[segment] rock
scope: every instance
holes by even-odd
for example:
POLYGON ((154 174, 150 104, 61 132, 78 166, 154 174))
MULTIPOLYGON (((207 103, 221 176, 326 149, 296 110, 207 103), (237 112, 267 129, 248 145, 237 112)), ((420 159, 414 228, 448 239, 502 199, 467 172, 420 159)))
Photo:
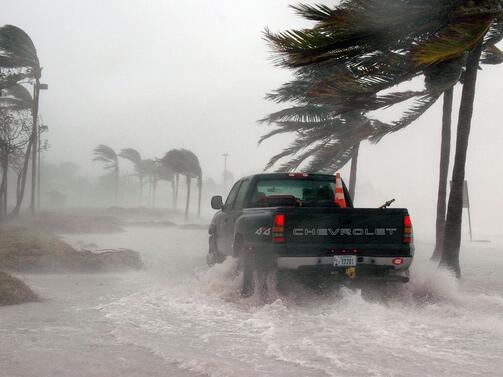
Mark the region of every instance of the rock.
POLYGON ((134 269, 140 269, 142 265, 140 255, 134 251, 122 249, 116 250, 108 250, 100 253, 92 252, 88 250, 78 251, 66 243, 47 233, 22 228, 10 227, 0 229, 0 270, 20 272, 56 273, 65 272, 98 272, 134 269))
POLYGON ((38 296, 23 282, 17 278, 7 273, 0 271, 0 306, 5 305, 16 304, 39 301, 38 296))

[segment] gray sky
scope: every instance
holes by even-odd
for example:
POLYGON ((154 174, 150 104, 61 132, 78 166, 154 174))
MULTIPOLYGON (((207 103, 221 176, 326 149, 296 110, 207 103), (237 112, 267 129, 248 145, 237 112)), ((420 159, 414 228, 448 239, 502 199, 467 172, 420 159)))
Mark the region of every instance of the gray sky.
MULTIPOLYGON (((276 31, 308 25, 293 14, 286 0, 146 1, 119 0, 95 1, 18 0, 3 3, 0 23, 17 25, 27 31, 35 42, 44 71, 43 78, 51 90, 42 93, 41 112, 50 129, 51 149, 47 158, 51 161, 69 160, 98 175, 99 166, 91 162, 91 151, 97 144, 104 143, 117 149, 131 147, 138 149, 145 158, 160 157, 171 148, 182 147, 192 150, 199 156, 205 173, 217 179, 221 176, 223 151, 231 154, 229 166, 236 176, 261 170, 271 155, 287 144, 285 138, 279 138, 257 147, 257 139, 268 127, 256 125, 256 120, 280 108, 263 100, 264 94, 287 80, 291 74, 272 65, 268 48, 260 37, 265 25, 276 31)), ((373 206, 393 197, 397 198, 397 206, 409 207, 421 232, 432 233, 434 220, 440 138, 441 102, 408 129, 389 136, 376 146, 364 144, 360 150, 357 204, 373 206)), ((500 78, 503 67, 486 67, 480 72, 467 167, 475 232, 481 234, 501 232, 503 170, 502 165, 503 129, 501 125, 503 82, 500 78)), ((347 167, 341 172, 347 176, 347 167)))

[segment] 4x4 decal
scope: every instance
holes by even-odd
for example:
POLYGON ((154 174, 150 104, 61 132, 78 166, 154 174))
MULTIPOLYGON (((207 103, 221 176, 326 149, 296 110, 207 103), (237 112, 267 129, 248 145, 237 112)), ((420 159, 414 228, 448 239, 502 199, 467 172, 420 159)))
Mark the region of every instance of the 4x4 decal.
POLYGON ((271 234, 271 227, 260 227, 260 228, 256 230, 255 234, 258 235, 263 235, 267 236, 271 234))

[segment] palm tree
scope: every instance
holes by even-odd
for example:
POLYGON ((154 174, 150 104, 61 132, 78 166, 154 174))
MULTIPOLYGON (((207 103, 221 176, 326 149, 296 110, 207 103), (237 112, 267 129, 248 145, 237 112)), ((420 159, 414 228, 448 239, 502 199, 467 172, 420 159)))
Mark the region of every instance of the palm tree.
POLYGON ((30 142, 26 143, 25 136, 27 132, 22 119, 15 120, 14 112, 20 114, 32 108, 33 104, 33 100, 30 94, 26 88, 18 83, 12 86, 4 89, 0 98, 0 109, 5 113, 12 114, 3 118, 0 139, 0 150, 2 150, 2 165, 3 175, 1 193, 2 191, 3 201, 1 206, 3 209, 3 214, 6 214, 7 207, 8 169, 10 163, 10 159, 15 153, 19 153, 18 149, 22 146, 28 145, 25 155, 25 161, 20 172, 18 191, 18 195, 16 195, 16 204, 11 214, 16 216, 21 208, 24 196, 28 167, 29 157, 32 145, 33 137, 29 136, 30 142), (17 127, 16 131, 13 130, 10 123, 21 123, 20 127, 17 127))
POLYGON ((193 178, 197 179, 198 189, 198 217, 200 217, 201 208, 202 186, 202 170, 199 161, 197 157, 194 153, 190 151, 185 149, 181 149, 182 154, 183 153, 185 161, 185 174, 187 182, 187 196, 185 212, 185 218, 188 218, 190 198, 190 183, 193 178))
MULTIPOLYGON (((446 210, 447 204, 446 200, 450 149, 451 129, 451 121, 453 94, 452 89, 444 93, 444 100, 442 124, 441 151, 440 159, 439 180, 437 203, 436 232, 436 238, 435 247, 431 259, 434 260, 440 260, 443 252, 443 244, 446 216, 446 210)), ((491 27, 484 41, 482 55, 480 62, 484 64, 494 65, 503 63, 503 53, 495 46, 503 37, 503 30, 501 21, 496 21, 491 27)))
POLYGON ((459 254, 461 239, 461 231, 465 169, 466 160, 473 108, 477 75, 482 49, 481 41, 469 54, 463 86, 462 95, 459 113, 455 155, 451 189, 449 197, 443 242, 443 251, 441 261, 442 265, 452 270, 459 279, 461 273, 459 261, 459 254))
MULTIPOLYGON (((17 69, 27 68, 27 72, 20 72, 15 75, 15 79, 19 80, 24 77, 30 77, 34 79, 32 117, 32 131, 31 138, 33 139, 30 144, 32 156, 37 156, 37 148, 38 144, 37 140, 38 131, 37 127, 39 104, 41 69, 35 46, 28 34, 18 27, 11 25, 5 25, 0 28, 0 67, 5 67, 17 69)), ((30 209, 33 214, 35 210, 36 179, 37 173, 37 159, 33 157, 32 162, 31 196, 30 209)), ((7 80, 7 85, 12 84, 12 80, 7 80)), ((29 152, 26 157, 29 158, 29 152)))
MULTIPOLYGON (((178 175, 185 175, 186 179, 187 190, 185 212, 185 218, 188 218, 190 200, 191 190, 191 182, 195 177, 198 181, 199 194, 198 207, 198 217, 200 215, 202 188, 202 171, 197 156, 191 151, 184 149, 172 149, 166 153, 164 157, 160 161, 166 168, 174 174, 176 181, 176 185, 178 185, 178 175)), ((176 201, 178 189, 176 188, 174 199, 174 206, 176 209, 176 201)))
MULTIPOLYGON (((311 29, 273 34, 267 31, 266 36, 279 56, 278 63, 286 67, 295 68, 322 65, 332 72, 330 78, 322 72, 321 89, 337 88, 352 104, 355 98, 349 94, 365 95, 376 93, 420 74, 425 74, 427 87, 430 86, 429 94, 420 98, 401 120, 384 129, 384 133, 371 136, 376 141, 387 133, 407 126, 435 102, 441 94, 454 85, 457 80, 449 79, 449 85, 441 82, 443 75, 438 75, 452 62, 463 60, 466 53, 476 46, 501 14, 502 9, 500 3, 464 1, 428 1, 413 6, 407 0, 384 3, 374 0, 362 1, 348 1, 333 9, 325 6, 309 6, 301 5, 294 8, 303 16, 318 23, 311 29), (434 83, 429 76, 433 76, 438 83, 434 83)), ((448 263, 456 270, 455 262, 451 259, 448 263)), ((491 56, 502 57, 498 52, 491 52, 491 56)), ((460 151, 459 163, 465 165, 460 151)), ((339 100, 338 106, 349 103, 339 100)), ((458 201, 453 200, 453 206, 460 205, 458 201)), ((454 223, 457 216, 451 216, 454 223)), ((460 233, 460 221, 457 226, 460 233)))
POLYGON ((373 93, 355 94, 345 92, 338 88, 329 88, 327 84, 315 82, 314 86, 310 81, 302 78, 287 84, 267 97, 278 102, 295 100, 298 105, 272 114, 262 121, 276 124, 277 128, 262 137, 261 141, 274 135, 286 132, 295 132, 297 137, 290 147, 272 158, 266 168, 272 167, 278 160, 287 156, 294 156, 292 160, 280 166, 279 171, 289 171, 297 169, 305 161, 310 159, 310 163, 303 169, 307 171, 318 171, 332 173, 353 158, 353 182, 355 182, 357 150, 361 141, 367 139, 377 142, 388 133, 398 131, 411 124, 433 104, 443 92, 457 82, 461 74, 462 65, 459 60, 443 63, 434 69, 426 69, 422 72, 425 80, 425 89, 418 91, 407 91, 382 94, 373 93), (366 117, 369 111, 389 107, 409 99, 415 99, 412 106, 403 115, 400 119, 388 124, 366 117), (321 89, 322 84, 326 87, 321 89))
POLYGON ((182 151, 177 149, 173 149, 168 151, 165 155, 160 161, 164 166, 168 170, 174 173, 173 186, 173 209, 176 209, 178 198, 179 176, 181 173, 183 176, 185 169, 185 157, 182 151))
MULTIPOLYGON (((152 175, 153 177, 153 186, 152 190, 153 192, 153 196, 152 205, 155 206, 156 194, 158 181, 167 181, 171 182, 172 190, 172 194, 173 202, 174 204, 175 196, 175 175, 173 171, 169 166, 165 165, 162 160, 154 160, 153 171, 152 175)), ((173 209, 176 206, 173 204, 173 209)))
POLYGON ((143 188, 144 182, 143 182, 145 175, 144 167, 146 167, 146 164, 144 164, 140 154, 136 149, 130 148, 125 148, 127 149, 122 149, 118 156, 128 160, 132 163, 137 174, 139 179, 139 189, 140 187, 139 196, 139 200, 140 206, 142 205, 143 193, 143 188))
POLYGON ((446 204, 446 198, 450 153, 451 131, 452 106, 453 102, 453 88, 451 88, 444 93, 442 121, 441 142, 440 162, 439 171, 439 179, 437 201, 436 226, 436 242, 432 257, 433 260, 439 260, 443 249, 443 243, 445 222, 446 204))
MULTIPOLYGON (((142 176, 147 178, 149 188, 148 195, 148 201, 152 207, 154 207, 155 199, 155 193, 154 186, 156 183, 157 178, 156 173, 157 173, 156 168, 157 164, 155 160, 151 159, 144 159, 139 162, 137 170, 142 176)), ((140 181, 140 185, 143 186, 143 177, 140 181)), ((140 200, 141 203, 141 197, 140 200)))
POLYGON ((114 180, 114 192, 115 202, 117 203, 118 198, 119 182, 119 165, 118 156, 114 150, 110 147, 106 145, 101 144, 96 147, 93 151, 95 157, 94 157, 93 161, 103 162, 105 170, 111 170, 113 174, 114 180))
MULTIPOLYGON (((486 63, 492 64, 502 61, 502 53, 493 45, 502 38, 502 24, 499 18, 502 13, 501 4, 478 4, 470 3, 470 18, 464 13, 458 13, 454 18, 469 25, 472 29, 471 35, 465 37, 465 47, 469 52, 466 64, 466 69, 463 79, 463 88, 459 112, 455 155, 452 182, 443 234, 441 265, 453 271, 459 279, 461 273, 459 259, 459 252, 460 248, 464 181, 467 149, 473 111, 477 73, 483 50, 486 63)), ((446 47, 446 42, 453 31, 452 26, 448 26, 424 42, 422 47, 423 53, 436 52, 446 47)))

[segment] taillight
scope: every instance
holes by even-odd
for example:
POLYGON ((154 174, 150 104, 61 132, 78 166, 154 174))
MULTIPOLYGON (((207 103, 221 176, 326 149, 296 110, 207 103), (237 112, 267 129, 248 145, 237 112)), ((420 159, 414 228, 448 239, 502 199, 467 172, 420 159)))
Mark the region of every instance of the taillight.
POLYGON ((272 241, 275 243, 284 243, 285 241, 284 231, 285 221, 285 215, 283 214, 276 214, 274 217, 273 225, 272 230, 272 241))
POLYGON ((413 233, 412 227, 412 223, 409 215, 405 215, 404 218, 404 227, 403 242, 404 244, 408 244, 412 243, 413 233))

